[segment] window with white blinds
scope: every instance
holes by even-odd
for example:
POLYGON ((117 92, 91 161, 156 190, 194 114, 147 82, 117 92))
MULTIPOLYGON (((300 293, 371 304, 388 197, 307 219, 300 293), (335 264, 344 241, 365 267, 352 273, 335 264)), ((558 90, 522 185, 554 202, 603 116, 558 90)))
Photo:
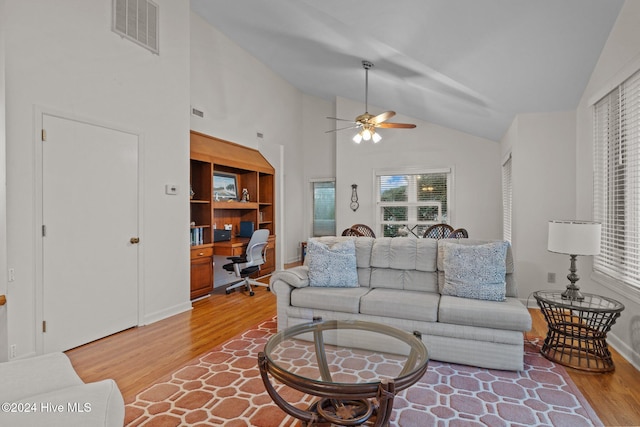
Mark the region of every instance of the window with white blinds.
POLYGON ((313 227, 312 234, 314 237, 325 236, 332 236, 336 234, 335 207, 335 181, 330 180, 318 181, 312 182, 313 200, 313 227))
POLYGON ((450 170, 446 169, 425 171, 420 173, 376 173, 377 201, 377 220, 381 227, 382 235, 386 237, 405 236, 421 237, 429 226, 438 223, 447 223, 450 216, 449 202, 450 182, 450 170))
POLYGON ((502 167, 502 188, 503 210, 503 239, 511 242, 512 205, 512 158, 510 153, 502 167))
POLYGON ((636 73, 594 105, 594 219, 602 223, 601 254, 594 258, 594 270, 632 287, 640 291, 640 92, 640 71, 636 73))

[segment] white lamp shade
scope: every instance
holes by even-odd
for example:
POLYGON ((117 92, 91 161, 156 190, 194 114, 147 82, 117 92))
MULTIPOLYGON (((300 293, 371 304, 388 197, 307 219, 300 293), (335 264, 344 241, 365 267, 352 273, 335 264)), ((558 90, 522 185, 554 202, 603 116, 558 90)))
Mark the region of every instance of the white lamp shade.
POLYGON ((600 246, 601 224, 595 222, 571 220, 569 221, 555 221, 549 221, 548 236, 548 251, 573 255, 598 255, 600 252, 600 246))

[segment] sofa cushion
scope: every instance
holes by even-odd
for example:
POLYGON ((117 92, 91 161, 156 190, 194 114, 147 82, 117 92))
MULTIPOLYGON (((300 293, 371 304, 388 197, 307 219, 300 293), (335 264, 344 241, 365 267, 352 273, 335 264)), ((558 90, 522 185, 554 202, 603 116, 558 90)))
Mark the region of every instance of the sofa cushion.
POLYGON ((516 298, 507 297, 505 301, 489 301, 463 298, 452 296, 442 295, 440 299, 438 318, 440 323, 519 331, 528 331, 531 327, 531 317, 525 306, 516 298))
POLYGON ((355 245, 354 239, 350 239, 338 242, 331 245, 310 238, 307 245, 308 251, 309 284, 313 287, 359 287, 358 280, 355 245))
POLYGON ((437 240, 429 239, 397 238, 384 237, 375 239, 371 252, 371 266, 377 268, 389 268, 399 270, 413 270, 435 272, 436 268, 437 240))
MULTIPOLYGON (((355 242, 356 250, 356 255, 357 265, 359 269, 365 269, 370 267, 371 253, 372 248, 375 238, 367 237, 360 237, 356 238, 351 236, 323 236, 319 237, 313 238, 314 241, 324 243, 330 246, 334 245, 336 243, 348 240, 352 240, 355 242)), ((304 265, 308 265, 309 258, 305 257, 304 265)))
POLYGON ((354 288, 339 288, 317 287, 294 288, 291 293, 291 305, 297 307, 301 307, 322 310, 328 310, 352 313, 358 313, 360 308, 360 298, 368 292, 369 288, 360 287, 354 288))
POLYGON ((434 322, 438 321, 438 304, 440 295, 436 293, 401 290, 387 289, 378 288, 380 289, 373 289, 361 298, 360 305, 360 312, 364 314, 421 321, 434 322))
POLYGON ((505 261, 508 242, 504 241, 470 246, 457 244, 453 242, 447 242, 443 245, 444 251, 443 264, 444 268, 445 282, 442 292, 445 295, 450 295, 468 298, 497 301, 504 301, 506 292, 506 266, 505 261))
MULTIPOLYGON (((507 247, 506 262, 506 297, 518 297, 517 284, 513 273, 514 271, 514 264, 511 244, 507 247)), ((439 239, 438 242, 437 258, 438 280, 438 284, 441 292, 444 285, 444 265, 443 267, 444 249, 445 245, 450 242, 448 239, 439 239)), ((454 243, 462 245, 478 245, 498 241, 500 240, 484 240, 463 238, 465 239, 457 239, 454 243)))
POLYGON ((399 270, 387 268, 374 268, 371 270, 370 287, 373 288, 401 289, 428 292, 438 292, 437 273, 417 270, 399 270))

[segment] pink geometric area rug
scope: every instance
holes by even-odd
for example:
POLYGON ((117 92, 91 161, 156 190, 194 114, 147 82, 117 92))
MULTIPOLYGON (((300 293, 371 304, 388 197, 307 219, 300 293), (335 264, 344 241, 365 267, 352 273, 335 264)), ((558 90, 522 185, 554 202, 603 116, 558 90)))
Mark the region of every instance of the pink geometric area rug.
MULTIPOLYGON (((532 344, 525 344, 525 370, 517 372, 492 370, 434 361, 429 361, 428 371, 420 381, 395 397, 391 426, 400 427, 546 426, 573 427, 603 425, 563 368, 544 358, 532 344)), ((269 337, 275 333, 277 325, 275 318, 265 322, 216 348, 180 369, 166 379, 141 392, 134 401, 126 405, 125 425, 129 427, 210 426, 239 427, 296 427, 302 425, 278 408, 265 391, 257 365, 257 355, 263 348, 269 337)), ((283 398, 297 407, 305 408, 316 399, 281 385, 277 389, 283 398)))

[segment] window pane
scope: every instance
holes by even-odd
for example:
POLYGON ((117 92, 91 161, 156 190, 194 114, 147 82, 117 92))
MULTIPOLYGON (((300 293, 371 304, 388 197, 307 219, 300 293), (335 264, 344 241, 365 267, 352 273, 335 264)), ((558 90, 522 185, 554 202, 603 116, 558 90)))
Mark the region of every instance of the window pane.
POLYGON ((390 176, 380 176, 379 180, 380 200, 385 202, 402 201, 407 201, 408 199, 407 191, 408 183, 408 177, 403 175, 394 175, 390 176))
POLYGON ((313 237, 335 235, 335 183, 331 181, 324 182, 313 182, 313 237))
POLYGON ((439 222, 441 207, 440 205, 436 206, 428 206, 418 207, 418 220, 420 221, 439 222))
POLYGON ((406 222, 408 217, 408 208, 406 207, 392 206, 394 207, 383 207, 383 221, 397 221, 406 222))
MULTIPOLYGON (((417 185, 416 187, 417 193, 416 197, 418 201, 429 201, 438 202, 443 216, 447 216, 447 174, 443 173, 436 173, 432 174, 417 175, 417 185)), ((430 220, 437 220, 435 218, 430 220)))
POLYGON ((384 237, 406 236, 411 237, 421 237, 429 226, 438 223, 447 222, 448 214, 448 198, 450 173, 439 170, 432 173, 427 172, 423 173, 388 175, 378 175, 377 183, 379 198, 378 223, 382 225, 384 237))

